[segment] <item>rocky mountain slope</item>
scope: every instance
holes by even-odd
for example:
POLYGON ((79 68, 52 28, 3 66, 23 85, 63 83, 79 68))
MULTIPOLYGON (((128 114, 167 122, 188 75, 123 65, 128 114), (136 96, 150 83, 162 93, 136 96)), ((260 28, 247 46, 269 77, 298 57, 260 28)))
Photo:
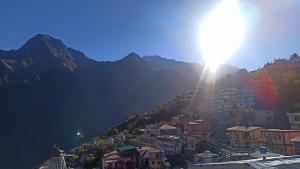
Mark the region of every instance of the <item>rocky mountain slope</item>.
POLYGON ((164 68, 158 69, 150 62, 134 53, 130 54, 122 59, 114 62, 100 62, 90 59, 81 52, 66 46, 62 41, 47 35, 39 34, 26 42, 20 49, 5 51, 0 50, 0 131, 3 137, 0 142, 1 160, 3 168, 29 168, 48 157, 50 148, 54 144, 58 144, 64 149, 76 146, 79 142, 96 135, 108 127, 118 122, 128 113, 137 113, 147 111, 177 95, 194 87, 199 79, 201 72, 201 67, 194 70, 192 64, 181 62, 172 70, 172 63, 177 61, 165 61, 165 65, 171 64, 168 69, 164 68), (84 136, 83 140, 75 135, 79 130, 84 136))

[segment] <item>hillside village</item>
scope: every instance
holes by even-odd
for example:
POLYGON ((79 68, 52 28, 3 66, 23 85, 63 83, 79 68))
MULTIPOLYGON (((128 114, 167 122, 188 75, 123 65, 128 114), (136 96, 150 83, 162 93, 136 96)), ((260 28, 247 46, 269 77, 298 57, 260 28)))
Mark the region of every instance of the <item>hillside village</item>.
POLYGON ((122 122, 108 129, 99 136, 94 138, 89 142, 73 149, 66 153, 54 145, 52 157, 36 168, 52 168, 54 163, 64 168, 70 168, 135 169, 200 168, 234 168, 259 168, 267 164, 274 165, 294 165, 299 167, 300 161, 300 148, 300 113, 296 94, 299 89, 297 78, 300 74, 299 68, 300 64, 300 58, 295 54, 288 60, 277 60, 261 69, 253 72, 248 72, 242 68, 236 75, 229 75, 213 86, 204 84, 171 100, 150 112, 139 114, 128 115, 122 122), (287 97, 282 86, 288 83, 290 87, 288 91, 295 89, 295 95, 290 95, 288 105, 282 105, 283 101, 281 97, 287 97), (291 69, 278 70, 276 75, 271 70, 276 67, 287 67, 291 69), (278 79, 286 80, 279 83, 278 79), (284 162, 279 164, 275 161, 284 162), (285 77, 277 79, 278 76, 285 77))

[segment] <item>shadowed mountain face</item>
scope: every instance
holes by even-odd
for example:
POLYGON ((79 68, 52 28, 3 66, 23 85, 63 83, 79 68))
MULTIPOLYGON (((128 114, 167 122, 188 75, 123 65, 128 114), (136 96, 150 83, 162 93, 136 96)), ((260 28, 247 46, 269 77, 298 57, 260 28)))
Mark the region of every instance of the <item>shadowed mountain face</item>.
POLYGON ((90 59, 80 52, 65 46, 63 42, 46 35, 36 35, 18 50, 0 51, 0 130, 2 135, 0 143, 0 152, 1 166, 5 168, 30 168, 49 157, 49 151, 54 143, 66 149, 76 146, 80 141, 76 134, 80 130, 87 139, 98 134, 106 128, 118 122, 127 114, 147 111, 175 96, 194 87, 200 75, 188 75, 184 69, 189 69, 188 63, 180 62, 184 68, 168 69, 157 69, 133 52, 119 61, 111 62, 98 62, 90 59))
MULTIPOLYGON (((195 63, 190 63, 179 61, 178 61, 171 59, 166 59, 159 56, 145 56, 142 58, 154 68, 152 69, 159 70, 175 70, 183 74, 184 76, 189 78, 190 81, 191 79, 193 83, 198 82, 199 78, 199 76, 202 76, 202 81, 206 82, 210 80, 211 78, 211 74, 208 74, 209 70, 207 69, 202 65, 195 63)), ((233 66, 224 64, 219 67, 218 70, 215 75, 215 78, 218 79, 222 78, 229 74, 234 74, 240 69, 233 66)))

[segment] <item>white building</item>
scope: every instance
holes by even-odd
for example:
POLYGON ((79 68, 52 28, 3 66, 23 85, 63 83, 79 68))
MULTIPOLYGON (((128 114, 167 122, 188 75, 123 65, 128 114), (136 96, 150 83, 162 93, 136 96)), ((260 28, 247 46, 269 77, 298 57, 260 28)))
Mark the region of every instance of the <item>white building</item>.
POLYGON ((61 150, 55 145, 53 148, 53 154, 51 158, 49 160, 48 169, 67 169, 65 160, 64 156, 65 156, 64 152, 61 150))
POLYGON ((263 126, 268 126, 273 124, 274 122, 274 112, 270 110, 262 109, 261 110, 257 110, 251 113, 253 113, 254 120, 253 118, 254 122, 254 125, 263 126))
POLYGON ((291 129, 298 130, 300 129, 300 113, 287 113, 287 117, 288 116, 291 129))
POLYGON ((150 125, 146 124, 145 129, 145 133, 148 134, 156 136, 160 135, 160 130, 159 129, 160 125, 158 124, 148 124, 150 125))
POLYGON ((159 149, 164 151, 164 153, 168 155, 172 155, 176 154, 181 153, 182 145, 182 143, 179 137, 175 136, 172 136, 167 135, 163 136, 158 136, 157 139, 158 147, 159 149))

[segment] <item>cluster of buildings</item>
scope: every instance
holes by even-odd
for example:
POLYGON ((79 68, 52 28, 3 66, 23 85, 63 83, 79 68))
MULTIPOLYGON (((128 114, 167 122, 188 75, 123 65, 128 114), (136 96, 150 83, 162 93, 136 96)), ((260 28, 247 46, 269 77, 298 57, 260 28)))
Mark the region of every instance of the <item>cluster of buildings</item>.
POLYGON ((210 122, 203 120, 192 120, 184 123, 183 126, 173 126, 166 122, 164 122, 153 124, 146 124, 144 130, 144 134, 138 135, 127 134, 125 138, 128 145, 119 148, 115 151, 109 153, 105 155, 102 162, 103 166, 103 169, 115 169, 120 167, 126 169, 135 166, 132 168, 141 168, 160 169, 168 165, 164 157, 166 157, 178 154, 184 154, 192 160, 194 158, 199 161, 204 160, 208 161, 212 158, 211 154, 206 153, 199 156, 196 152, 197 144, 202 141, 206 141, 207 136, 211 132, 213 128, 210 122))
MULTIPOLYGON (((241 168, 247 169, 270 168, 300 168, 300 123, 300 113, 288 113, 287 115, 290 123, 291 129, 273 129, 265 128, 253 125, 244 125, 234 126, 226 129, 228 133, 229 143, 228 145, 219 143, 211 143, 211 145, 218 149, 220 161, 212 160, 208 162, 201 162, 191 166, 188 168, 199 169, 208 169, 241 168), (260 149, 265 149, 265 152, 260 152, 260 149)), ((213 141, 209 140, 207 141, 211 142, 213 141)))
POLYGON ((103 164, 102 168, 105 169, 120 169, 118 168, 126 169, 143 168, 154 169, 158 169, 163 168, 164 160, 164 158, 163 151, 146 146, 141 147, 137 147, 130 145, 126 145, 128 146, 124 146, 120 147, 116 150, 109 153, 104 156, 102 164, 103 164))
POLYGON ((265 129, 260 127, 250 126, 249 127, 245 126, 233 126, 235 127, 228 128, 227 131, 229 131, 230 135, 230 144, 232 147, 243 148, 251 148, 256 149, 260 147, 260 146, 264 146, 268 148, 271 152, 284 155, 293 155, 299 153, 298 143, 300 139, 300 130, 292 130, 270 129, 265 129))
MULTIPOLYGON (((299 166, 300 162, 300 157, 295 155, 300 155, 300 113, 287 113, 291 129, 270 129, 274 121, 274 112, 270 110, 262 108, 258 108, 255 101, 255 97, 250 90, 245 87, 231 88, 222 88, 213 94, 199 93, 195 96, 188 96, 193 98, 194 102, 186 112, 171 118, 169 122, 162 122, 151 124, 146 124, 141 135, 127 134, 120 136, 116 136, 107 138, 107 144, 113 144, 117 143, 118 148, 110 152, 106 152, 101 162, 103 169, 157 169, 168 168, 168 163, 166 157, 180 154, 190 161, 199 165, 194 165, 188 168, 250 168, 248 169, 263 167, 267 165, 281 166, 277 161, 285 161, 291 165, 299 166), (225 128, 227 133, 226 137, 221 137, 223 142, 213 137, 220 135, 217 128, 221 128, 220 133, 224 133, 225 128), (203 151, 203 145, 209 145, 214 151, 203 151), (264 147, 269 151, 263 155, 257 149, 264 147), (205 116, 213 117, 213 121, 205 116), (262 157, 267 157, 267 159, 262 159, 262 157)), ((63 152, 57 150, 47 165, 54 169, 54 164, 64 168, 66 165, 63 158, 63 152)), ((79 160, 83 161, 87 156, 81 155, 79 160)), ((152 117, 145 116, 145 120, 147 120, 152 117)))
POLYGON ((249 87, 241 85, 231 85, 231 87, 220 86, 215 90, 210 90, 196 91, 194 95, 188 97, 192 97, 192 102, 189 107, 190 111, 194 112, 198 114, 200 118, 206 116, 213 117, 218 124, 218 126, 225 126, 232 125, 238 123, 242 125, 254 125, 268 127, 272 127, 274 123, 274 112, 261 105, 256 102, 256 97, 253 92, 249 87))
MULTIPOLYGON (((173 119, 169 122, 165 122, 145 125, 144 134, 140 135, 127 135, 125 136, 130 146, 121 147, 115 151, 106 154, 103 160, 103 169, 114 169, 119 167, 130 168, 129 166, 136 166, 133 168, 142 168, 144 167, 154 169, 166 168, 166 157, 177 154, 182 154, 187 159, 197 165, 193 165, 189 168, 241 168, 245 167, 250 169, 256 166, 262 166, 268 162, 275 162, 279 160, 286 160, 288 163, 290 159, 297 160, 291 165, 300 165, 300 157, 293 156, 300 153, 300 130, 292 129, 287 130, 275 129, 270 129, 257 126, 235 126, 225 129, 228 132, 229 144, 221 145, 219 149, 215 147, 214 153, 209 151, 201 152, 197 151, 197 146, 199 149, 199 143, 204 142, 211 142, 211 136, 213 129, 211 122, 204 120, 186 120, 181 126, 171 125, 170 123, 174 124, 178 119, 183 120, 181 116, 173 119), (269 151, 265 154, 262 154, 257 150, 264 146, 269 151), (262 158, 267 156, 267 160, 262 158), (291 156, 289 159, 287 156, 291 156)), ((292 114, 297 118, 290 117, 291 125, 297 120, 298 114, 292 114)))
POLYGON ((215 93, 215 109, 211 112, 214 112, 216 119, 220 125, 226 125, 231 124, 238 123, 242 125, 249 125, 268 126, 272 126, 274 122, 274 112, 259 106, 256 103, 254 94, 246 87, 241 87, 237 88, 223 88, 219 90, 215 93))
POLYGON ((210 122, 203 120, 192 120, 186 121, 183 125, 182 131, 178 126, 172 126, 168 124, 164 124, 146 125, 145 130, 145 134, 138 137, 138 143, 141 145, 146 145, 150 146, 155 147, 164 151, 166 155, 172 155, 180 153, 190 154, 189 155, 193 154, 196 149, 197 144, 202 141, 206 141, 207 135, 211 132, 213 128, 210 122))

